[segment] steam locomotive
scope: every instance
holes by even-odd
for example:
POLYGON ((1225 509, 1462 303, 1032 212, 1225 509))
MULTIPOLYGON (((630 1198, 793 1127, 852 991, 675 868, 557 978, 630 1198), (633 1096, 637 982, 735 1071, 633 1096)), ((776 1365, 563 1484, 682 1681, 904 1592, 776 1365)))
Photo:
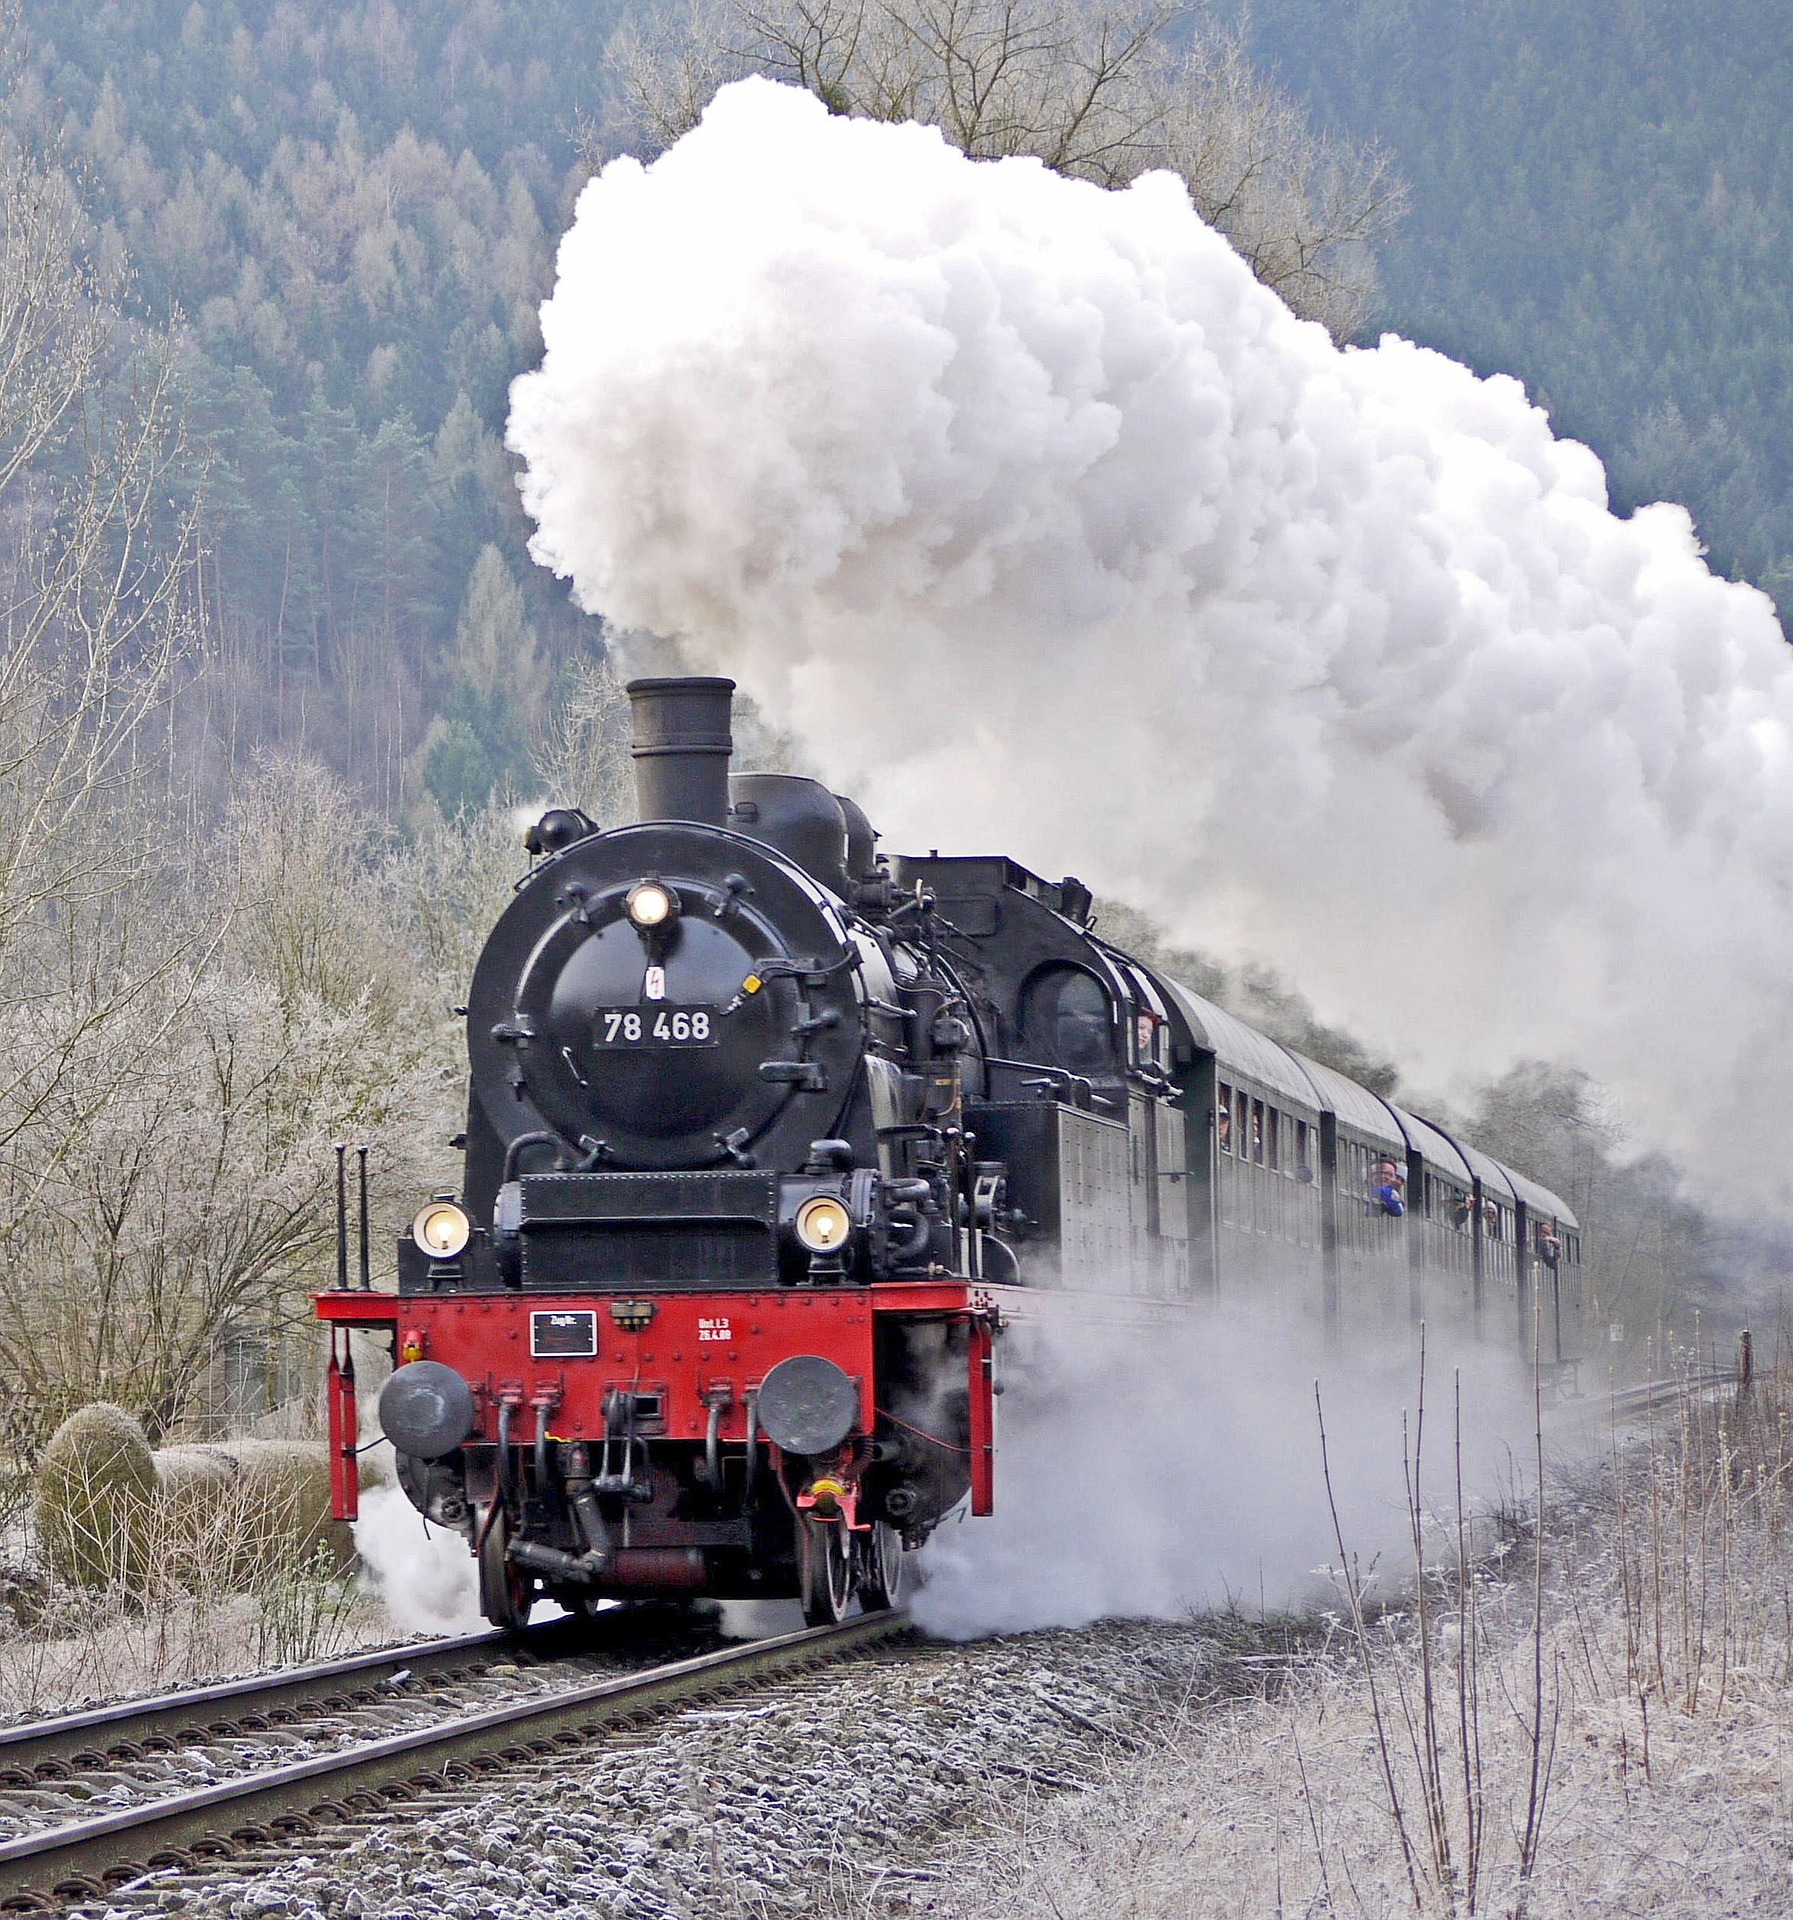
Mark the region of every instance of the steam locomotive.
POLYGON ((639 823, 603 832, 574 807, 546 812, 528 837, 534 864, 484 945, 465 1010, 471 1075, 462 1191, 431 1197, 398 1247, 396 1293, 339 1285, 316 1299, 332 1337, 328 1393, 336 1514, 355 1516, 356 1393, 349 1328, 378 1329, 396 1362, 378 1404, 406 1494, 429 1520, 467 1536, 488 1618, 515 1627, 543 1594, 576 1611, 617 1596, 797 1596, 812 1624, 901 1600, 914 1551, 953 1508, 990 1513, 996 1485, 996 1359, 1014 1327, 1057 1314, 1150 1327, 1227 1298, 1273 1303, 1337 1346, 1430 1322, 1573 1369, 1582 1315, 1580 1226, 1558 1197, 1434 1125, 1280 1045, 1098 937, 1082 883, 1045 880, 1003 857, 883 857, 861 809, 805 777, 729 771, 732 682, 680 677, 631 684, 639 823))

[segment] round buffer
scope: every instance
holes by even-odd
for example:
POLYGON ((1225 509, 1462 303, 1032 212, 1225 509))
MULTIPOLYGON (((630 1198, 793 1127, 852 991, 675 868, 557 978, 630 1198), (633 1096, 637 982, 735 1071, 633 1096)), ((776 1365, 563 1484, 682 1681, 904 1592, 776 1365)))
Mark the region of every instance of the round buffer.
POLYGON ((794 1355, 778 1363, 766 1374, 758 1396, 758 1421, 768 1438, 785 1452, 802 1455, 826 1454, 838 1448, 859 1422, 859 1393, 853 1381, 837 1364, 819 1355, 794 1355))
POLYGON ((379 1395, 378 1410, 383 1432, 400 1453, 428 1460, 438 1459, 458 1448, 474 1430, 475 1412, 472 1392, 466 1380, 447 1364, 422 1359, 401 1366, 389 1377, 379 1395))

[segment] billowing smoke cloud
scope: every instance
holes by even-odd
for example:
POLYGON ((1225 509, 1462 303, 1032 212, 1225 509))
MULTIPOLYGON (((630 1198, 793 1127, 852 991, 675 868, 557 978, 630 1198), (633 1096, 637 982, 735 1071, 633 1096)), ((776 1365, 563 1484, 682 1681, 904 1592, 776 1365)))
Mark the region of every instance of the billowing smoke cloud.
POLYGON ((730 672, 872 811, 893 843, 1005 852, 1133 899, 1221 958, 1267 958, 1337 1020, 1441 1087, 1499 1071, 1517 1057, 1574 1058, 1617 1091, 1637 1144, 1666 1147, 1736 1200, 1787 1196, 1779 1111, 1793 1072, 1788 956, 1793 954, 1793 665, 1765 597, 1710 575, 1680 507, 1611 516, 1597 458, 1554 436, 1520 389, 1398 340, 1344 352, 1264 290, 1166 175, 1111 194, 1024 162, 970 163, 928 130, 833 119, 804 94, 746 81, 651 168, 619 159, 583 192, 544 314, 545 363, 516 384, 511 428, 540 560, 571 578, 581 602, 623 624, 679 636, 693 665, 730 672))
MULTIPOLYGON (((926 1546, 914 1612, 924 1627, 951 1638, 1077 1624, 1116 1614, 1164 1617, 1230 1604, 1252 1611, 1339 1600, 1337 1537, 1379 1596, 1399 1591, 1413 1569, 1404 1463, 1418 1456, 1428 1558, 1449 1549, 1460 1448, 1463 1510, 1472 1517, 1531 1483, 1510 1449, 1531 1425, 1530 1396, 1513 1356, 1483 1350, 1433 1355, 1422 1378, 1404 1337, 1385 1354, 1358 1353, 1348 1377, 1323 1362, 1310 1328, 1236 1304, 1196 1326, 1164 1327, 1147 1353, 1136 1336, 1098 1327, 1013 1328, 999 1349, 998 1498, 991 1518, 953 1514, 926 1546)), ((1553 1453, 1576 1444, 1576 1435, 1553 1433, 1553 1453)))

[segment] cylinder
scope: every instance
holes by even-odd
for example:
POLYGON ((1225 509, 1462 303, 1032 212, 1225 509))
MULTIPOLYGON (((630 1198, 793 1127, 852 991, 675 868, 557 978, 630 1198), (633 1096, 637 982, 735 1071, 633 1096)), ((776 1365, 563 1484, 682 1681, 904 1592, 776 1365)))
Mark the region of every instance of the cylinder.
POLYGON ((626 687, 632 705, 633 754, 639 821, 690 821, 720 828, 726 825, 729 801, 728 772, 732 743, 730 728, 733 680, 713 677, 667 677, 634 680, 626 687))

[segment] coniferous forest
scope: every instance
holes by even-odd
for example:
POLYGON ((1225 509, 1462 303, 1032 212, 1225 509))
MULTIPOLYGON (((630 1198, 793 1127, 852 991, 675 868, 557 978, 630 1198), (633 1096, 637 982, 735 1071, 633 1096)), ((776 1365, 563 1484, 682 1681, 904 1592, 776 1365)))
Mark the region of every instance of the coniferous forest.
POLYGON ((1252 49, 1328 128, 1383 143, 1409 191, 1408 215, 1382 250, 1383 324, 1487 371, 1516 373, 1549 409, 1558 430, 1587 441, 1606 461, 1618 510, 1665 497, 1688 505, 1716 568, 1771 590, 1787 625, 1793 609, 1793 154, 1787 104, 1793 97, 1793 12, 1744 0, 1714 0, 1697 8, 1628 0, 1474 0, 1252 0, 1247 19, 1252 49))
POLYGON ((542 722, 548 660, 565 657, 582 622, 523 559, 523 530, 500 438, 508 383, 538 348, 536 312, 577 181, 577 137, 600 94, 611 15, 604 5, 370 1, 328 9, 253 0, 145 0, 95 7, 40 0, 20 20, 13 119, 74 176, 95 262, 145 325, 174 332, 186 412, 185 487, 200 503, 205 635, 216 656, 212 725, 229 760, 250 743, 279 742, 323 759, 388 815, 422 784, 448 812, 529 777, 528 740, 542 722), (481 667, 496 658, 511 664, 502 679, 481 667))
MULTIPOLYGON (((299 6, 288 0, 149 0, 92 7, 33 0, 15 36, 14 122, 69 169, 85 209, 92 257, 142 323, 175 334, 186 413, 185 485, 201 504, 206 642, 215 654, 207 750, 233 763, 249 743, 279 742, 324 760, 388 818, 427 794, 448 814, 531 779, 531 751, 589 623, 529 564, 501 432, 508 381, 531 360, 555 242, 618 84, 609 50, 629 0, 299 6)), ((1784 101, 1793 89, 1793 20, 1731 0, 1700 10, 1519 0, 1256 0, 1243 17, 1251 52, 1325 129, 1384 150, 1407 190, 1407 212, 1380 245, 1381 307, 1368 332, 1389 326, 1488 371, 1510 371, 1607 462, 1618 507, 1668 496, 1688 503, 1717 566, 1793 601, 1793 166, 1783 150, 1784 101)))

